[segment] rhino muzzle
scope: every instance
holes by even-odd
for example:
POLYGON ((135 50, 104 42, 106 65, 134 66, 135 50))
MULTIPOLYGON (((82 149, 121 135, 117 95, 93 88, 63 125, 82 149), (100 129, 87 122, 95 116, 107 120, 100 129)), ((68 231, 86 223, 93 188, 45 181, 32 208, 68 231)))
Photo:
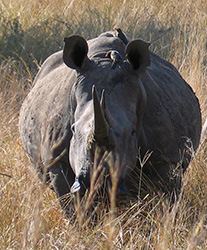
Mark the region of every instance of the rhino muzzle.
MULTIPOLYGON (((100 100, 95 86, 93 84, 92 91, 93 106, 94 120, 94 124, 93 129, 88 137, 87 147, 88 151, 92 150, 95 151, 95 147, 91 145, 96 145, 101 150, 102 154, 100 154, 100 157, 102 157, 105 151, 111 151, 115 146, 115 142, 113 133, 111 127, 112 119, 106 105, 105 96, 105 92, 103 89, 101 96, 101 100, 100 100)), ((76 173, 76 177, 74 182, 70 190, 72 192, 70 193, 75 193, 79 191, 83 185, 87 189, 90 185, 90 175, 89 177, 90 169, 90 164, 93 164, 94 160, 92 158, 90 163, 88 163, 88 167, 87 174, 84 175, 80 173, 82 172, 76 173)), ((94 152, 93 152, 92 156, 93 158, 94 156, 94 152)))

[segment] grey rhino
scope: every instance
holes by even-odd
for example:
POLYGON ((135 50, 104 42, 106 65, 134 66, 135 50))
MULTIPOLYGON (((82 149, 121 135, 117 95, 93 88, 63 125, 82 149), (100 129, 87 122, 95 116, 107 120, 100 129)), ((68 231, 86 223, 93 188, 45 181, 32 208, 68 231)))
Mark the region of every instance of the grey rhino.
MULTIPOLYGON (((37 170, 41 179, 51 184, 59 198, 71 192, 75 192, 90 188, 90 170, 94 163, 94 149, 98 147, 100 160, 105 152, 110 152, 120 165, 118 191, 123 192, 131 192, 139 181, 139 172, 159 190, 166 193, 175 191, 179 193, 181 177, 189 164, 193 153, 198 148, 201 130, 201 117, 199 103, 191 88, 184 80, 173 65, 148 50, 149 44, 141 40, 128 41, 127 36, 118 28, 116 31, 106 32, 93 39, 87 41, 82 37, 75 35, 64 38, 65 45, 63 50, 53 54, 44 62, 34 81, 33 86, 22 106, 20 113, 19 129, 24 149, 37 170), (148 151, 150 155, 143 166, 141 161, 148 151), (115 51, 112 55, 109 51, 115 51), (135 186, 131 185, 133 180, 135 186)), ((107 170, 107 162, 103 165, 107 170)))

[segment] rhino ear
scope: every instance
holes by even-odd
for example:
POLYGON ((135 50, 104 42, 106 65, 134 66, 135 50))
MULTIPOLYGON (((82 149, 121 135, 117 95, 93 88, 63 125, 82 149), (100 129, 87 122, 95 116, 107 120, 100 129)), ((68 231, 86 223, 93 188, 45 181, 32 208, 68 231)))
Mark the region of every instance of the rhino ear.
POLYGON ((64 39, 65 45, 63 51, 63 60, 65 64, 69 67, 73 69, 75 69, 80 72, 84 71, 86 68, 89 60, 87 56, 88 51, 88 47, 87 43, 85 39, 79 36, 75 35, 71 36, 64 39))
POLYGON ((138 72, 144 72, 146 69, 150 64, 150 55, 148 47, 150 46, 150 43, 147 43, 141 40, 135 40, 129 43, 128 44, 125 51, 126 56, 128 60, 132 66, 134 70, 138 70, 138 72))

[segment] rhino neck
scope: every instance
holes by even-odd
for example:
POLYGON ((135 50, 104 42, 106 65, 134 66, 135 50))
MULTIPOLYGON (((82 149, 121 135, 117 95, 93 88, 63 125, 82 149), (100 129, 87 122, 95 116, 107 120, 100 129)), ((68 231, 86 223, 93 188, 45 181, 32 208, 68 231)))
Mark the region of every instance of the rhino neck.
POLYGON ((137 111, 137 123, 136 130, 137 136, 138 138, 143 131, 142 126, 143 118, 145 111, 145 110, 147 103, 147 97, 145 89, 141 80, 139 80, 139 90, 138 94, 137 111))

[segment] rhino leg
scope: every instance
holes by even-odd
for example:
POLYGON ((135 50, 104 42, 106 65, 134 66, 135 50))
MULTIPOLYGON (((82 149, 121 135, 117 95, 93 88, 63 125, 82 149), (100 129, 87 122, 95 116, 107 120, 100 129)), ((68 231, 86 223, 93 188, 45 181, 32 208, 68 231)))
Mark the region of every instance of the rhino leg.
POLYGON ((69 192, 70 194, 70 187, 72 186, 75 176, 74 178, 74 174, 71 168, 68 163, 64 162, 59 162, 53 166, 49 169, 50 184, 51 188, 55 191, 56 195, 58 196, 61 207, 67 212, 70 199, 69 192))
POLYGON ((181 182, 183 174, 183 170, 182 166, 177 167, 172 165, 170 166, 166 164, 167 165, 157 165, 156 168, 151 169, 150 171, 146 173, 146 174, 153 184, 153 185, 157 191, 166 194, 169 198, 171 203, 174 203, 175 200, 178 199, 180 193, 181 187, 181 182))

